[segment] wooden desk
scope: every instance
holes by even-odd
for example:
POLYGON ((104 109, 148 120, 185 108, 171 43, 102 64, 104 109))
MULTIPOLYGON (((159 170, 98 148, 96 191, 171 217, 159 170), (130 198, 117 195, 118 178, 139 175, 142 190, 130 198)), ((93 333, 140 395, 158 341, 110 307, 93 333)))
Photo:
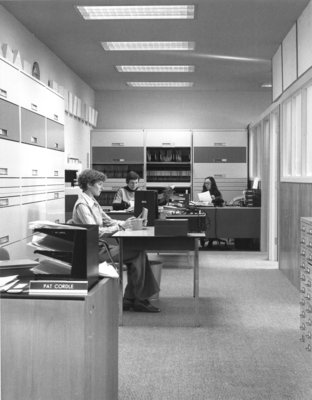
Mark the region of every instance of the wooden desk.
POLYGON ((199 262, 198 258, 199 238, 205 237, 205 233, 190 233, 186 236, 155 236, 154 227, 148 227, 143 230, 131 231, 132 230, 120 231, 114 234, 113 237, 119 238, 120 244, 119 273, 120 274, 119 309, 120 326, 122 324, 122 314, 123 278, 123 272, 122 268, 123 264, 123 251, 125 248, 143 251, 174 250, 185 250, 194 251, 194 262, 193 289, 194 311, 194 325, 199 327, 199 262))
POLYGON ((55 400, 59 399, 78 400, 98 400, 103 399, 118 400, 118 285, 115 279, 103 279, 93 288, 85 298, 81 299, 22 298, 14 297, 1 298, 1 400, 55 400))

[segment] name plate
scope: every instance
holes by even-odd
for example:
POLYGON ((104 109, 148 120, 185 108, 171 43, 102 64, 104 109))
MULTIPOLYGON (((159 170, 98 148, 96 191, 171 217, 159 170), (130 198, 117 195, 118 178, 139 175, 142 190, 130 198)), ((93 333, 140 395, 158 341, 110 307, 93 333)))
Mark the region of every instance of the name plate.
POLYGON ((71 296, 83 296, 88 294, 88 281, 58 280, 33 280, 35 281, 30 281, 29 286, 29 294, 47 295, 50 296, 58 295, 62 296, 66 295, 71 296))

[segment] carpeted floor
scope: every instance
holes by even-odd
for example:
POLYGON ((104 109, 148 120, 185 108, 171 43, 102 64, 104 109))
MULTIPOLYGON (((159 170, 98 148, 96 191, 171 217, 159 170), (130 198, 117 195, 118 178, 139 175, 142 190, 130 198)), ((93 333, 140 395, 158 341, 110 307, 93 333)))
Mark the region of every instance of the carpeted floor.
POLYGON ((267 261, 265 254, 258 252, 205 252, 200 252, 200 311, 201 327, 193 328, 192 285, 192 269, 188 268, 188 257, 178 257, 179 268, 172 268, 172 263, 162 270, 161 293, 159 302, 162 312, 156 315, 128 312, 124 314, 124 325, 119 332, 119 400, 287 400, 312 400, 312 354, 307 352, 299 339, 299 293, 277 268, 277 264, 267 261))

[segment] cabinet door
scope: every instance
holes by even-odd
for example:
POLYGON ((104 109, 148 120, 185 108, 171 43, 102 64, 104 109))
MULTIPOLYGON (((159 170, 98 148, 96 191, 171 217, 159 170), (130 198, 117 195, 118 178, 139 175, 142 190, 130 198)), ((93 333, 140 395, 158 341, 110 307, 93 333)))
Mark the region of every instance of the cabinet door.
POLYGON ((45 119, 44 117, 26 109, 22 108, 21 111, 21 142, 31 144, 35 146, 40 146, 45 147, 46 143, 45 132, 45 119))
POLYGON ((236 130, 214 131, 198 131, 194 130, 193 133, 193 147, 199 146, 197 147, 208 146, 214 146, 218 147, 223 146, 242 146, 247 147, 247 134, 246 130, 236 130))
MULTIPOLYGON (((6 245, 21 239, 21 209, 19 204, 11 206, 10 207, 10 203, 8 207, 0 207, 0 218, 1 222, 0 227, 0 246, 6 245)), ((10 200, 12 204, 21 202, 18 196, 16 199, 12 198, 10 200)))
POLYGON ((46 161, 46 175, 49 180, 53 178, 58 179, 63 178, 62 182, 64 183, 65 169, 65 156, 64 152, 56 151, 48 149, 47 149, 45 153, 46 161))
POLYGON ((92 164, 107 164, 111 163, 115 164, 126 163, 144 163, 144 148, 132 147, 92 147, 92 164))
POLYGON ((61 124, 56 122, 49 119, 47 119, 47 147, 50 149, 58 150, 60 151, 64 151, 64 126, 61 124))
POLYGON ((19 104, 19 100, 20 88, 19 89, 20 81, 20 73, 18 69, 12 65, 8 63, 2 59, 0 59, 0 98, 7 100, 15 104, 19 104))
POLYGON ((64 100, 62 97, 47 87, 45 89, 45 101, 44 99, 45 107, 45 113, 46 117, 52 120, 61 124, 64 124, 65 113, 64 100))
POLYGON ((20 144, 12 141, 6 140, 2 140, 0 144, 0 178, 6 178, 4 179, 13 178, 19 178, 21 171, 21 166, 19 161, 21 157, 21 149, 20 144))
POLYGON ((46 194, 35 194, 37 195, 22 196, 22 202, 24 202, 21 207, 21 238, 23 239, 32 235, 32 229, 29 228, 29 223, 34 221, 41 220, 46 220, 46 194))
POLYGON ((210 147, 204 146, 206 147, 194 147, 194 162, 197 163, 246 163, 246 147, 233 147, 235 146, 227 147, 210 147))
POLYGON ((187 146, 185 147, 191 146, 191 131, 187 131, 181 130, 182 131, 162 130, 147 130, 146 133, 146 146, 157 147, 161 146, 168 147, 173 147, 177 146, 177 147, 181 146, 182 147, 187 146))
POLYGON ((21 71, 20 78, 21 85, 20 90, 20 105, 25 108, 44 116, 46 112, 45 95, 46 88, 43 84, 34 78, 22 72, 21 71))
POLYGON ((0 99, 0 113, 1 117, 0 124, 0 138, 8 139, 16 141, 19 141, 20 137, 19 122, 19 110, 18 106, 12 103, 0 99))
POLYGON ((65 199, 64 192, 52 192, 48 194, 47 206, 47 210, 46 219, 49 221, 59 223, 65 223, 65 199), (49 197, 52 196, 51 200, 49 197))
POLYGON ((44 178, 44 180, 46 176, 47 164, 47 149, 35 146, 32 146, 28 144, 21 144, 20 158, 21 176, 25 178, 44 178))
POLYGON ((240 178, 247 177, 247 167, 245 163, 194 163, 193 168, 193 175, 194 179, 197 178, 201 178, 203 179, 208 176, 214 176, 217 182, 219 178, 240 178))
POLYGON ((144 143, 144 136, 142 130, 92 130, 91 133, 91 146, 102 147, 143 147, 144 143))

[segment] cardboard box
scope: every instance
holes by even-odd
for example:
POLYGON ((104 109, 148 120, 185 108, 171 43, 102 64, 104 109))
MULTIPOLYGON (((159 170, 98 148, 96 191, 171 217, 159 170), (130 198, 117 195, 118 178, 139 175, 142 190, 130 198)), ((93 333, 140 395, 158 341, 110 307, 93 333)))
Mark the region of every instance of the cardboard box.
POLYGON ((154 221, 155 227, 155 235, 158 236, 187 236, 188 232, 188 219, 172 219, 169 218, 165 219, 157 219, 154 221))

